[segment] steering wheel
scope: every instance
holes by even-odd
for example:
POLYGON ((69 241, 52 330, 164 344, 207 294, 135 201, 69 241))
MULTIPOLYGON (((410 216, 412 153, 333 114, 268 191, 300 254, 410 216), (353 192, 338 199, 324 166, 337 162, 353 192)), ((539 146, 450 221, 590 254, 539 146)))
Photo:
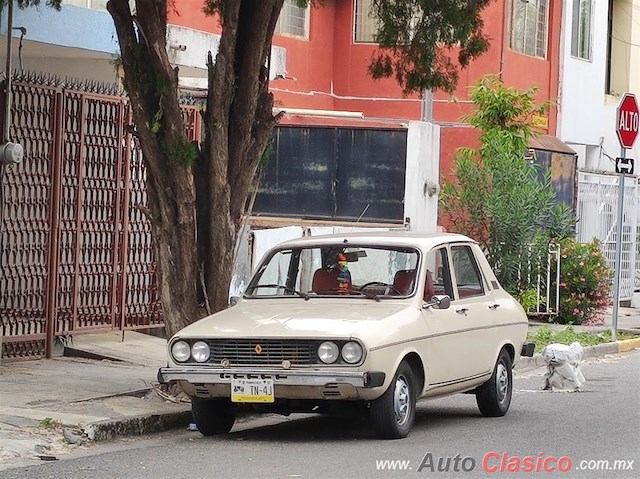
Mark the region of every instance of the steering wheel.
POLYGON ((396 288, 392 285, 387 283, 377 281, 373 281, 365 284, 360 287, 361 291, 371 286, 383 286, 398 295, 403 296, 403 293, 401 292, 396 288))

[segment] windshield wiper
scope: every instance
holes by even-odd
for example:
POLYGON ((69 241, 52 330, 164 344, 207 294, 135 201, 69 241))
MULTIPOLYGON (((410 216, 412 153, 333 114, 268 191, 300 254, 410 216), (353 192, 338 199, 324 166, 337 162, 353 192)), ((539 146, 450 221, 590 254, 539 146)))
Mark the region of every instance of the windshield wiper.
POLYGON ((381 295, 368 293, 362 291, 352 290, 347 294, 352 295, 358 295, 363 296, 368 299, 372 299, 379 302, 381 297, 381 295))
POLYGON ((305 300, 309 300, 310 296, 306 293, 301 292, 293 288, 284 285, 274 284, 257 284, 259 285, 254 285, 252 289, 265 288, 273 288, 282 289, 289 292, 293 293, 305 299, 305 300))

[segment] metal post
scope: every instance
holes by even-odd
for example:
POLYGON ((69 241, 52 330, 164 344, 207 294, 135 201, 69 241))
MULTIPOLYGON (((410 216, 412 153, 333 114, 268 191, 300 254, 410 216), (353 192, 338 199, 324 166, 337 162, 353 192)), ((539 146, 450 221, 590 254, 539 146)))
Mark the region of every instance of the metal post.
MULTIPOLYGON (((11 112, 12 104, 12 76, 11 72, 12 66, 12 43, 13 21, 13 0, 9 0, 8 5, 7 31, 6 52, 5 87, 4 97, 5 101, 3 143, 9 142, 11 112)), ((4 209, 4 178, 6 165, 0 160, 0 255, 3 247, 2 236, 4 209)))
POLYGON ((6 52, 5 85, 5 101, 4 138, 4 142, 10 142, 10 123, 12 103, 12 52, 13 15, 13 0, 9 0, 8 5, 7 31, 6 52))
MULTIPOLYGON (((625 176, 623 173, 619 173, 619 180, 618 202, 617 219, 616 246, 615 260, 614 283, 614 292, 611 333, 613 342, 617 341, 617 330, 620 288, 621 264, 622 245, 624 198, 625 176)), ((621 152, 622 164, 626 158, 626 148, 622 147, 621 152)))
POLYGON ((421 102, 421 121, 428 122, 432 122, 433 118, 433 90, 424 89, 423 92, 421 102))

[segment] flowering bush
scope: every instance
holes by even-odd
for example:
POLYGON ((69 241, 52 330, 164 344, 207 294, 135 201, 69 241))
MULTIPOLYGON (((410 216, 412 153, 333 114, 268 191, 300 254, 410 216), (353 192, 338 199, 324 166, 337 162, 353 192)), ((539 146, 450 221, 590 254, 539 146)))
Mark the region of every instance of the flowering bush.
POLYGON ((603 324, 603 312, 611 304, 612 282, 612 273, 599 247, 599 243, 595 239, 589 243, 579 243, 572 239, 561 240, 560 304, 557 321, 566 324, 603 324))

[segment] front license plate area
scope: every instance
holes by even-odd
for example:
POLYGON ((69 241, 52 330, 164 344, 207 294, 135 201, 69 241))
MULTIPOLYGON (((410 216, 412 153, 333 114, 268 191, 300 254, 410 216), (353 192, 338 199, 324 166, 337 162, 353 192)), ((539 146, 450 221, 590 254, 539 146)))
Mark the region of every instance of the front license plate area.
POLYGON ((231 385, 231 401, 239 403, 273 403, 275 399, 274 394, 274 390, 273 379, 236 378, 232 378, 231 385))

